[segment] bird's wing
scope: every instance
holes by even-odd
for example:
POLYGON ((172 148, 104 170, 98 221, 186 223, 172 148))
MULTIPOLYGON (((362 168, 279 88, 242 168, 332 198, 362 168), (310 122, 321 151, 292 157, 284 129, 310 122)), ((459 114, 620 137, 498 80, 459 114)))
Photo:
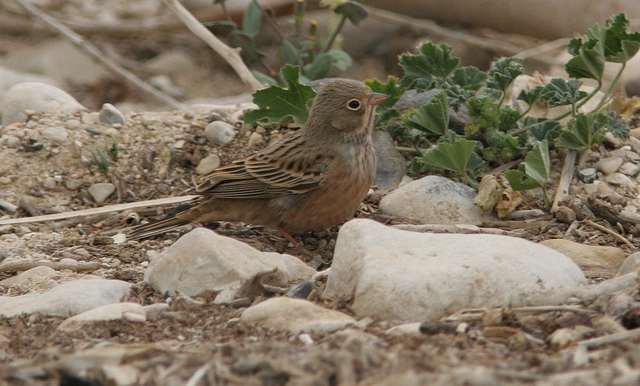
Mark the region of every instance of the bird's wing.
POLYGON ((310 150, 304 143, 297 132, 298 135, 289 136, 281 142, 253 155, 239 159, 225 166, 219 168, 205 176, 205 181, 196 187, 196 193, 217 198, 248 199, 277 197, 286 194, 301 194, 317 188, 322 182, 333 158, 329 155, 310 150))

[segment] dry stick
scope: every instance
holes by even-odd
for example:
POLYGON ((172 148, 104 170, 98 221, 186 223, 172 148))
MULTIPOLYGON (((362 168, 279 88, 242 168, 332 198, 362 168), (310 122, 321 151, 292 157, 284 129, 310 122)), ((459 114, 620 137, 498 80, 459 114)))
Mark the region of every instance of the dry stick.
POLYGON ((61 261, 60 262, 44 261, 11 261, 6 263, 0 264, 0 272, 6 272, 15 271, 22 272, 36 267, 45 266, 57 270, 71 270, 76 272, 91 271, 98 270, 101 266, 101 262, 77 262, 69 263, 61 261))
POLYGON ((28 1, 22 0, 13 0, 17 3, 31 14, 44 22, 69 40, 73 44, 82 51, 86 53, 114 74, 127 80, 140 89, 144 91, 171 107, 178 110, 189 111, 186 106, 175 99, 151 86, 106 56, 92 44, 76 33, 67 27, 58 22, 32 5, 28 1))
POLYGON ((36 223, 68 219, 78 217, 129 210, 142 207, 149 207, 165 205, 171 205, 190 201, 200 196, 188 195, 186 196, 174 197, 144 201, 129 203, 113 205, 102 207, 47 215, 32 217, 19 218, 15 219, 0 220, 0 225, 13 225, 31 223, 36 223))
POLYGON ((204 41, 215 51, 224 58, 240 77, 242 81, 254 91, 263 88, 262 84, 258 81, 245 64, 239 54, 240 50, 229 47, 216 37, 205 27, 185 8, 176 0, 162 0, 166 5, 176 13, 176 14, 194 34, 204 41))
MULTIPOLYGON (((522 52, 522 48, 505 42, 476 36, 466 33, 449 29, 438 25, 434 21, 418 19, 371 7, 368 7, 369 14, 375 19, 428 32, 441 37, 457 39, 484 49, 488 49, 506 55, 513 56, 522 52)), ((540 54, 535 57, 536 60, 551 65, 565 65, 560 61, 547 55, 540 54)))
POLYGON ((544 53, 561 47, 567 44, 571 40, 567 38, 561 38, 556 40, 542 44, 538 46, 525 50, 513 56, 524 59, 532 57, 537 56, 544 53))
POLYGON ((623 242, 635 250, 635 246, 627 239, 618 233, 606 227, 596 223, 590 220, 585 220, 585 224, 589 225, 597 229, 609 234, 613 236, 617 239, 623 242))
POLYGON ((613 334, 591 339, 589 340, 578 342, 578 346, 582 346, 588 349, 597 347, 612 343, 616 343, 625 340, 640 337, 640 328, 627 331, 613 334))
POLYGON ((573 177, 575 169, 575 164, 578 153, 576 150, 568 150, 564 160, 564 164, 560 180, 554 198, 553 203, 549 212, 554 213, 558 208, 558 203, 568 194, 570 183, 573 177))

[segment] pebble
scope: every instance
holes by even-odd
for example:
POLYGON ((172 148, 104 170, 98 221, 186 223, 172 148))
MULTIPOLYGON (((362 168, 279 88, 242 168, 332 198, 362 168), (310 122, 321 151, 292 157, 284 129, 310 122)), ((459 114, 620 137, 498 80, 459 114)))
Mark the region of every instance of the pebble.
POLYGON ((248 297, 249 292, 254 290, 256 275, 267 275, 270 284, 285 286, 291 280, 311 278, 315 271, 295 257, 285 254, 259 251, 247 244, 229 237, 222 236, 209 229, 199 227, 183 236, 166 250, 151 261, 144 275, 144 280, 159 293, 168 293, 171 297, 179 293, 188 296, 196 296, 206 291, 218 293, 213 303, 220 304, 227 304, 238 298, 248 297), (266 274, 276 268, 276 273, 266 274))
POLYGON ((249 326, 259 326, 276 330, 289 332, 293 334, 307 333, 311 332, 318 333, 334 332, 356 323, 354 318, 346 314, 318 306, 306 300, 296 299, 285 297, 275 297, 267 300, 254 306, 247 308, 242 314, 240 318, 240 325, 249 326))
POLYGON ((640 171, 640 165, 633 163, 629 162, 626 162, 619 168, 619 172, 628 176, 635 177, 640 171))
POLYGON ((251 148, 255 147, 257 145, 263 141, 264 137, 263 135, 257 132, 253 132, 249 137, 248 142, 248 147, 251 148))
POLYGON ((54 142, 62 142, 66 141, 69 135, 68 130, 63 127, 55 126, 53 127, 46 127, 41 130, 41 134, 44 140, 54 142))
POLYGON ((92 196, 96 203, 103 203, 111 194, 115 192, 115 186, 110 183, 98 183, 89 187, 88 192, 92 196))
POLYGON ((17 148, 21 145, 21 141, 18 137, 14 136, 8 136, 7 140, 6 141, 6 146, 9 148, 17 148))
POLYGON ((396 188, 400 183, 406 174, 407 168, 405 159, 398 151, 395 146, 395 142, 389 133, 385 130, 374 130, 372 134, 373 144, 376 152, 377 162, 377 167, 375 179, 373 184, 380 188, 396 188))
POLYGON ((205 135, 208 141, 216 145, 223 145, 228 143, 232 141, 236 136, 236 132, 233 126, 223 121, 220 120, 209 123, 205 128, 205 135))
POLYGON ((84 327, 89 322, 114 320, 121 319, 126 319, 132 321, 145 321, 146 319, 146 311, 142 305, 135 303, 123 303, 114 303, 94 308, 66 319, 56 328, 61 331, 65 331, 69 332, 77 330, 84 327), (131 318, 129 314, 137 314, 142 316, 142 320, 138 318, 131 318))
POLYGON ((79 189, 82 185, 83 183, 81 180, 77 179, 70 178, 65 181, 65 187, 70 190, 75 190, 79 189))
POLYGON ((79 130, 82 126, 82 124, 80 120, 76 119, 70 119, 64 122, 64 127, 69 130, 76 131, 74 130, 79 130))
POLYGON ((597 169, 595 168, 587 168, 580 170, 578 173, 578 178, 585 183, 589 184, 595 181, 597 177, 597 169))
POLYGON ((489 215, 483 213, 482 209, 474 203, 476 192, 473 188, 440 176, 428 176, 406 184, 383 197, 380 203, 381 212, 397 216, 416 219, 425 223, 438 224, 467 224, 478 225, 490 219, 489 215))
POLYGON ((196 173, 203 175, 207 174, 211 172, 219 167, 221 162, 219 157, 216 155, 210 155, 200 160, 196 169, 196 173))
POLYGON ((315 285, 310 281, 303 281, 303 282, 292 287, 285 293, 285 296, 296 298, 306 299, 311 293, 315 288, 315 285))
POLYGON ((12 183, 12 179, 10 177, 4 176, 0 176, 0 185, 7 185, 12 183))
POLYGON ((620 276, 631 273, 637 273, 640 269, 640 252, 635 252, 627 257, 621 265, 616 276, 620 276))
POLYGON ((635 187, 636 185, 629 177, 621 173, 613 173, 606 176, 605 175, 604 181, 611 185, 618 186, 635 187))
POLYGON ((411 322, 435 321, 460 309, 484 307, 500 307, 524 305, 534 291, 574 287, 586 283, 585 276, 577 265, 565 255, 538 244, 520 238, 485 234, 444 234, 409 232, 389 227, 368 219, 355 219, 344 224, 339 232, 332 265, 324 294, 326 299, 339 299, 352 298, 351 308, 358 318, 367 316, 377 319, 411 322))
POLYGON ((577 243, 569 240, 561 239, 549 239, 539 243, 553 249, 569 257, 579 266, 583 269, 599 268, 604 267, 618 269, 625 259, 625 254, 621 249, 607 246, 594 246, 577 243))
POLYGON ((99 122, 109 125, 118 124, 125 124, 125 117, 123 113, 119 111, 116 107, 109 103, 104 103, 99 113, 99 117, 98 115, 99 122))
POLYGON ((66 92, 54 86, 48 84, 35 82, 26 82, 17 84, 9 89, 5 94, 0 109, 0 115, 2 115, 2 125, 5 126, 15 122, 23 122, 28 118, 24 110, 32 110, 36 112, 45 112, 49 111, 64 112, 73 112, 87 109, 66 92))
POLYGON ((609 175, 615 172, 620 168, 624 161, 622 157, 609 157, 605 158, 602 158, 593 166, 598 170, 605 174, 605 175, 609 175))
POLYGON ((99 123, 99 113, 97 112, 86 112, 81 115, 81 122, 84 124, 89 124, 91 125, 99 123))
POLYGON ((57 185, 57 183, 55 179, 51 177, 47 177, 44 179, 43 186, 46 189, 52 190, 56 189, 57 185))

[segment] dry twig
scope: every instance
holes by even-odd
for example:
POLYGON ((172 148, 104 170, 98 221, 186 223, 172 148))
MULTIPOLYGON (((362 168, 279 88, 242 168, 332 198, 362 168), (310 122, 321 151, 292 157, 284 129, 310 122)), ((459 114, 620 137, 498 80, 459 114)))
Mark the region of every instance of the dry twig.
POLYGON ((575 168, 575 164, 578 153, 576 150, 568 150, 565 156, 564 163, 560 180, 557 188, 555 193, 553 203, 549 212, 554 213, 558 208, 558 203, 564 199, 568 193, 570 184, 574 174, 575 168))
POLYGON ((585 224, 589 225, 595 228, 613 236, 617 239, 625 243, 626 244, 630 247, 635 249, 635 246, 627 239, 618 233, 606 227, 596 223, 590 220, 585 220, 585 224))
POLYGON ((22 272, 36 267, 45 266, 58 271, 63 270, 69 270, 77 272, 92 271, 99 269, 101 266, 101 262, 86 262, 74 261, 73 263, 64 261, 54 262, 56 261, 31 261, 19 260, 17 261, 11 261, 1 264, 0 265, 0 272, 8 272, 13 271, 22 272))
POLYGON ((117 76, 125 79, 141 90, 151 95, 171 107, 179 110, 188 111, 188 109, 185 105, 168 95, 158 90, 145 82, 132 73, 122 67, 117 63, 105 55, 98 49, 84 38, 41 11, 25 0, 13 0, 35 17, 41 20, 49 26, 57 31, 66 38, 79 49, 87 54, 117 76))

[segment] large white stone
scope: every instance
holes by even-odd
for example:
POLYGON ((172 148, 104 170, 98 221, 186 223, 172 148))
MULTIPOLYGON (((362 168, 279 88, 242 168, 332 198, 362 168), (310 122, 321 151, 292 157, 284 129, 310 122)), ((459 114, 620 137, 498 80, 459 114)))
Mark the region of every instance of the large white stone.
POLYGON ((344 328, 357 322, 354 318, 343 313, 318 306, 306 300, 296 299, 285 297, 278 297, 269 299, 255 306, 250 307, 243 312, 240 318, 240 324, 248 326, 260 326, 275 329, 281 331, 286 331, 296 334, 303 332, 333 332, 344 328))
POLYGON ((173 296, 178 292, 188 296, 195 296, 206 291, 220 291, 215 300, 216 303, 227 303, 238 297, 248 296, 250 291, 254 288, 254 280, 258 274, 262 274, 274 268, 278 268, 275 273, 268 275, 269 284, 275 282, 283 285, 292 280, 309 278, 316 272, 294 256, 269 252, 261 252, 246 244, 228 237, 219 235, 208 229, 200 227, 195 229, 182 237, 168 249, 152 260, 145 274, 144 280, 160 293, 168 293, 173 296))
POLYGON ((28 294, 14 297, 8 296, 0 296, 0 315, 8 317, 23 314, 41 313, 45 315, 68 316, 78 314, 100 306, 119 302, 128 294, 132 283, 116 280, 91 279, 65 282, 42 294, 28 294))
POLYGON ((94 308, 66 319, 58 326, 58 330, 65 331, 73 331, 78 329, 87 323, 98 321, 107 321, 125 318, 129 314, 134 314, 138 316, 140 320, 146 320, 146 312, 143 306, 139 304, 126 302, 124 303, 114 303, 94 308))
POLYGON ((446 178, 438 176, 428 176, 409 183, 387 194, 380 202, 380 210, 385 213, 403 217, 416 219, 425 223, 440 224, 470 224, 479 225, 489 217, 482 212, 481 208, 474 204, 475 190, 463 184, 454 182, 446 178))
POLYGON ((21 122, 26 120, 25 110, 33 110, 37 112, 45 112, 49 111, 64 112, 73 112, 86 109, 70 95, 58 88, 47 84, 34 82, 26 82, 15 85, 6 92, 0 105, 0 112, 2 115, 2 125, 7 125, 16 122, 21 122))
POLYGON ((347 222, 341 229, 337 241, 332 266, 325 292, 326 297, 332 299, 353 299, 352 308, 358 317, 370 316, 376 318, 414 322, 433 321, 464 308, 511 306, 519 306, 527 303, 527 297, 536 291, 578 286, 585 283, 585 277, 579 267, 566 256, 551 249, 523 239, 505 236, 478 234, 428 234, 397 230, 370 220, 359 219, 347 222))

